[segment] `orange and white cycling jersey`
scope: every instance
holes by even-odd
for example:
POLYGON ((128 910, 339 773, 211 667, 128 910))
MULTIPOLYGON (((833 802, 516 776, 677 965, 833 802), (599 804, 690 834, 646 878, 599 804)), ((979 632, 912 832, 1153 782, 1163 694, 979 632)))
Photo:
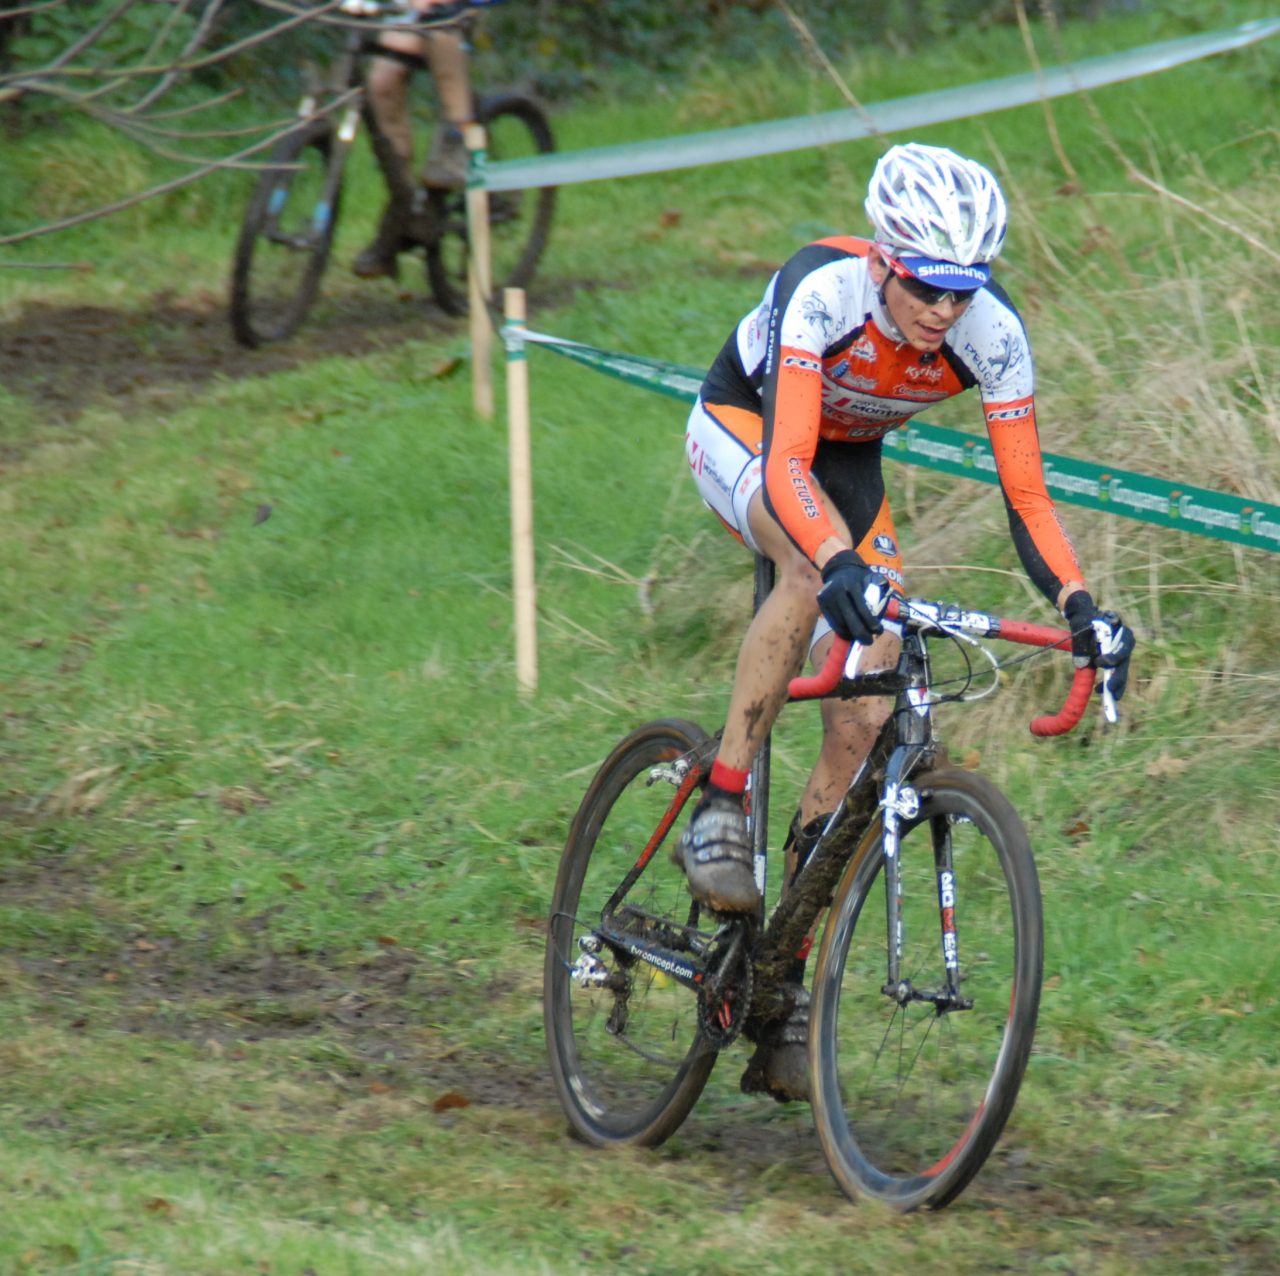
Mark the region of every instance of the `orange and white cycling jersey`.
POLYGON ((818 445, 874 443, 932 404, 978 387, 1016 548, 1032 580, 1054 603, 1064 582, 1083 579, 1073 550, 1045 486, 1034 409, 1034 368, 1026 331, 1010 300, 993 281, 977 292, 950 329, 939 352, 921 352, 899 338, 868 269, 869 240, 845 237, 816 241, 799 250, 770 280, 760 304, 742 319, 709 370, 700 396, 705 403, 738 407, 760 415, 765 504, 799 549, 811 559, 833 530, 809 483, 818 445))

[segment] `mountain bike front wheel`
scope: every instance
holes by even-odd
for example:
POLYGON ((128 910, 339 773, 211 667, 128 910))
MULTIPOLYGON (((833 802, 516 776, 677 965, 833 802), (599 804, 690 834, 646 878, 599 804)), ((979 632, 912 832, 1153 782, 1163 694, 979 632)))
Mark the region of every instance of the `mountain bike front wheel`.
POLYGON ((258 181, 245 214, 235 252, 231 289, 230 319, 237 342, 251 348, 289 336, 297 329, 316 298, 319 282, 327 264, 340 209, 342 170, 332 162, 336 147, 333 124, 327 119, 316 119, 281 140, 258 181))
POLYGON ((700 1034, 696 993, 658 966, 633 956, 615 937, 621 933, 669 951, 689 952, 715 928, 700 931, 698 910, 689 897, 685 879, 668 855, 678 819, 710 762, 702 757, 707 734, 691 722, 669 719, 647 723, 624 738, 602 764, 576 813, 561 861, 549 924, 544 973, 545 1028, 554 1085, 575 1132, 591 1144, 659 1145, 677 1129, 697 1101, 717 1056, 700 1034))
POLYGON ((881 829, 871 831, 836 893, 815 972, 809 1049, 815 1123, 830 1169, 848 1196, 870 1195, 900 1210, 943 1207, 957 1196, 983 1165, 1011 1114, 1030 1053, 1037 1018, 1042 970, 1042 914, 1037 875, 1024 828, 1014 808, 987 779, 962 771, 936 771, 912 781, 921 801, 917 816, 902 821, 899 866, 902 877, 902 954, 898 986, 886 988, 886 910, 881 829), (948 974, 943 957, 940 908, 954 920, 961 1004, 945 1004, 948 974))
MULTIPOLYGON (((489 213, 492 296, 499 301, 504 287, 523 287, 530 281, 549 238, 556 193, 554 187, 490 193, 489 213)), ((468 308, 468 275, 469 243, 464 192, 429 190, 428 196, 433 218, 439 229, 438 239, 426 249, 427 275, 436 301, 450 315, 464 315, 468 308)), ((540 104, 525 95, 508 91, 481 100, 477 107, 477 119, 486 129, 486 154, 490 160, 511 160, 554 151, 555 145, 549 121, 540 104)))

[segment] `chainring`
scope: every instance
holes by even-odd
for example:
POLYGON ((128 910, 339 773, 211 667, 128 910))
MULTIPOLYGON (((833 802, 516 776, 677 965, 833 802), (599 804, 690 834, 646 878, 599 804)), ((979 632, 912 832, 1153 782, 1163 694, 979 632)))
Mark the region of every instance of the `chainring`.
POLYGON ((751 949, 745 926, 734 926, 719 959, 710 963, 708 976, 699 987, 697 996, 699 1028, 706 1042, 717 1051, 725 1048, 736 1040, 750 1013, 754 984, 754 976, 751 949))

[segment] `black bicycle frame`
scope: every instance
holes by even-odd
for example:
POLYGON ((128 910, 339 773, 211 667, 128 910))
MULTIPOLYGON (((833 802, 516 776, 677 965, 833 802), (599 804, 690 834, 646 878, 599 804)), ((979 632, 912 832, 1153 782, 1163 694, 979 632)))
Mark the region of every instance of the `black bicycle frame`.
MULTIPOLYGON (((901 821, 917 818, 921 801, 909 778, 933 761, 935 747, 929 698, 929 658, 924 634, 905 625, 896 669, 845 680, 838 693, 848 698, 864 695, 894 695, 894 709, 802 870, 763 928, 754 954, 755 992, 745 1031, 752 1038, 786 1012, 781 989, 795 952, 834 890, 855 849, 854 838, 864 839, 879 812, 886 897, 886 977, 882 992, 900 1003, 926 1001, 942 1012, 970 1007, 959 994, 960 965, 950 827, 947 817, 933 817, 931 826, 940 923, 940 944, 945 980, 939 990, 917 990, 902 976, 903 926, 902 878, 898 859, 901 821)), ((604 908, 596 933, 615 950, 662 970, 686 986, 697 988, 714 973, 705 963, 712 945, 676 944, 671 936, 654 932, 672 924, 626 905, 625 895, 648 861, 643 853, 604 908)), ((768 839, 769 740, 767 736, 751 769, 752 842, 758 880, 763 878, 768 839)), ((772 587, 773 563, 757 556, 756 609, 772 587)), ((689 795, 691 777, 684 777, 673 801, 672 818, 689 795)))
MULTIPOLYGON (((762 925, 764 918, 764 903, 767 880, 769 800, 771 761, 771 732, 763 740, 751 767, 750 792, 751 837, 754 872, 761 899, 757 920, 762 925)), ((757 553, 755 560, 753 599, 753 615, 758 612, 772 590, 775 580, 775 566, 772 560, 757 553)))

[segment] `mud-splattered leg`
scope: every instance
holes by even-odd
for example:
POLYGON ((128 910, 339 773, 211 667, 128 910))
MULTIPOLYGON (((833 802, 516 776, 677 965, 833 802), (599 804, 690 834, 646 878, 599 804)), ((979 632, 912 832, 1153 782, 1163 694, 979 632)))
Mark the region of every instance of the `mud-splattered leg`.
MULTIPOLYGON (((755 495, 749 513, 752 536, 777 569, 775 586, 748 628, 740 650, 733 692, 718 757, 728 767, 746 771, 772 726, 786 697, 788 681, 801 669, 819 612, 816 595, 822 583, 819 573, 799 551, 765 509, 761 494, 755 495)), ((823 704, 824 742, 801 803, 802 821, 834 808, 848 781, 874 741, 890 704, 884 699, 865 699, 846 702, 829 701, 823 704)), ((863 669, 891 667, 896 658, 897 639, 889 633, 878 638, 863 657, 863 669)), ((828 497, 812 482, 837 533, 849 544, 848 527, 828 497)), ((814 650, 816 662, 825 657, 830 639, 824 639, 814 650)))

